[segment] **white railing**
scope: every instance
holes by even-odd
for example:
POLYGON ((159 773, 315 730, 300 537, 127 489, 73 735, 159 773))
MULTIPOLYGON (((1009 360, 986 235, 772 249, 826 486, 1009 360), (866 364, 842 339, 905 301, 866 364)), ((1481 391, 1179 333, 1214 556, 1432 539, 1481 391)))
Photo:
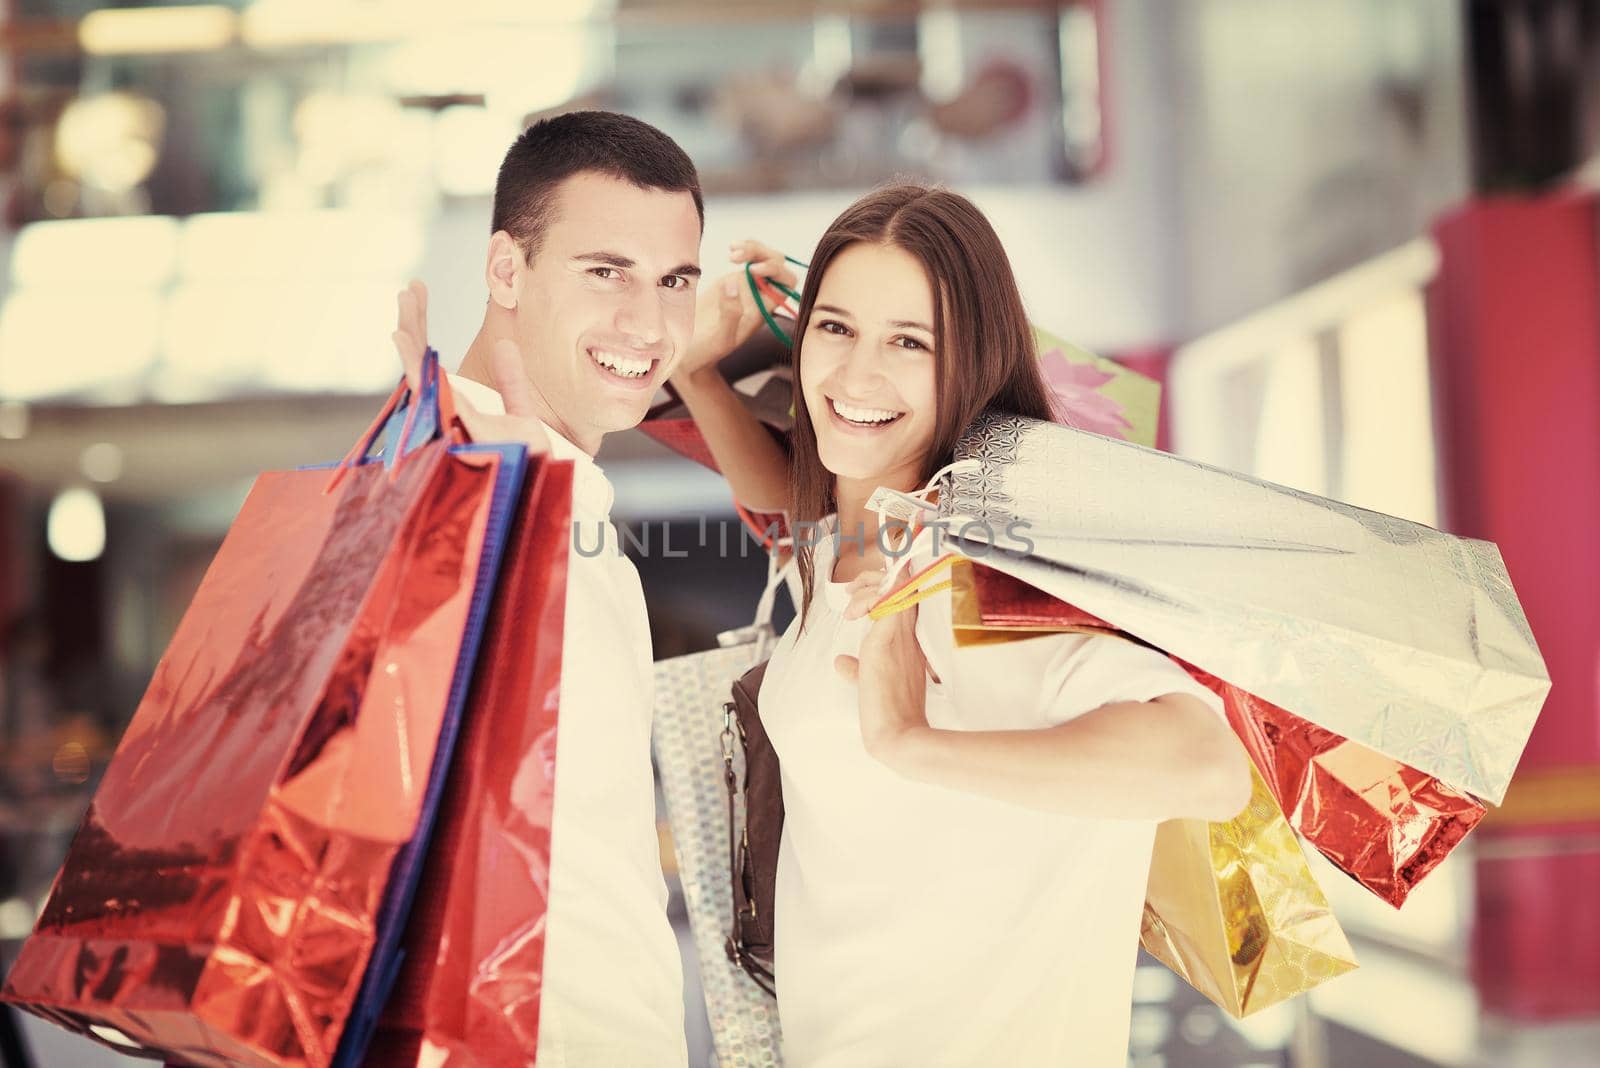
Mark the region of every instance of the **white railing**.
POLYGON ((1170 373, 1174 447, 1180 454, 1424 523, 1437 524, 1437 483, 1423 290, 1438 268, 1439 254, 1430 238, 1419 238, 1180 347, 1170 373))

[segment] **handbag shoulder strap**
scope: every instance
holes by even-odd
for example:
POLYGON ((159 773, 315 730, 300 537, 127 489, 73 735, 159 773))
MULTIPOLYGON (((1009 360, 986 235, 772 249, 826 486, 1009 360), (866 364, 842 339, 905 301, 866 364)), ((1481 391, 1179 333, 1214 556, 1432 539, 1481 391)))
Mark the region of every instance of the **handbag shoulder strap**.
POLYGON ((727 792, 731 922, 725 945, 726 955, 767 993, 775 997, 775 978, 770 968, 752 954, 746 940, 745 923, 756 919, 757 903, 752 897, 741 910, 740 901, 748 861, 748 817, 742 836, 737 821, 737 802, 740 786, 734 764, 736 738, 746 757, 747 770, 752 748, 771 748, 760 722, 756 703, 768 661, 761 661, 733 684, 731 699, 724 704, 724 724, 721 737, 725 787, 727 792))

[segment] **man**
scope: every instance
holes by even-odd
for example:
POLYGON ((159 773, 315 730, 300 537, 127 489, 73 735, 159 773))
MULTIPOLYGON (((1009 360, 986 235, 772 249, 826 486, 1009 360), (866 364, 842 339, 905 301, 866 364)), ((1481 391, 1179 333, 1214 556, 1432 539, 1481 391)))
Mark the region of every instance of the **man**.
MULTIPOLYGON (((620 552, 610 518, 612 487, 593 460, 605 434, 638 425, 655 392, 694 341, 703 204, 693 163, 671 139, 649 125, 619 114, 576 111, 531 126, 509 149, 499 173, 485 277, 490 295, 482 325, 452 381, 463 422, 476 441, 517 440, 575 464, 573 517, 581 553, 569 548, 549 907, 538 1057, 540 1067, 685 1064, 681 961, 665 911, 666 891, 659 860, 650 747, 653 683, 650 635, 637 571, 620 552)), ((722 353, 761 320, 730 274, 711 296, 702 341, 722 353)), ((415 282, 400 298, 400 326, 393 339, 415 387, 426 339, 426 291, 415 282)))

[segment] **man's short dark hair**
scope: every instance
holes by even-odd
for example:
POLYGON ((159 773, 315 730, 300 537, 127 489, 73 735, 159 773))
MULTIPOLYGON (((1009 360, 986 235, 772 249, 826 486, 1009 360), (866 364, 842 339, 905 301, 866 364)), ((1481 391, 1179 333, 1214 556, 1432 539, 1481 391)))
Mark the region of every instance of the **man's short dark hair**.
POLYGON ((625 114, 591 110, 566 113, 536 121, 510 147, 499 170, 494 199, 491 233, 503 230, 510 234, 531 262, 554 209, 556 189, 562 181, 578 173, 595 172, 629 182, 641 188, 691 193, 702 227, 704 222, 703 198, 694 164, 676 142, 655 127, 625 114))

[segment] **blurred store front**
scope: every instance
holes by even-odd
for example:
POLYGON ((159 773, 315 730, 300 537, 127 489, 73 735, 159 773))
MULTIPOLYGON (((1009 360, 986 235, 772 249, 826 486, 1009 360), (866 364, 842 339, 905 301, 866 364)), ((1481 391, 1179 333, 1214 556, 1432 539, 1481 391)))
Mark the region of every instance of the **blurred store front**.
MULTIPOLYGON (((1549 663, 1555 689, 1507 804, 1396 913, 1325 865, 1317 870, 1364 966, 1293 1004, 1234 1022, 1150 960, 1141 967, 1129 1064, 1150 1068, 1222 1065, 1573 1065, 1600 1055, 1600 527, 1600 170, 1584 167, 1600 148, 1600 0, 1181 0, 774 2, 767 0, 249 0, 179 5, 0 0, 0 965, 27 933, 100 773, 255 472, 338 458, 394 385, 393 296, 413 276, 429 285, 433 341, 452 364, 481 318, 490 196, 503 150, 531 117, 576 106, 622 110, 662 127, 697 161, 707 193, 703 265, 716 276, 730 240, 756 236, 803 259, 832 216, 872 184, 905 173, 944 181, 975 198, 1003 238, 1036 323, 1164 380, 1164 447, 1311 492, 1499 543, 1549 663)), ((720 561, 703 547, 683 560, 641 560, 658 658, 709 646, 718 631, 747 621, 765 572, 759 557, 720 561)), ((722 481, 640 434, 613 435, 600 454, 626 523, 735 518, 722 481)), ((113 1063, 121 1059, 27 1023, 40 1064, 113 1063)), ((691 1045, 707 1040, 690 988, 691 1045)))

